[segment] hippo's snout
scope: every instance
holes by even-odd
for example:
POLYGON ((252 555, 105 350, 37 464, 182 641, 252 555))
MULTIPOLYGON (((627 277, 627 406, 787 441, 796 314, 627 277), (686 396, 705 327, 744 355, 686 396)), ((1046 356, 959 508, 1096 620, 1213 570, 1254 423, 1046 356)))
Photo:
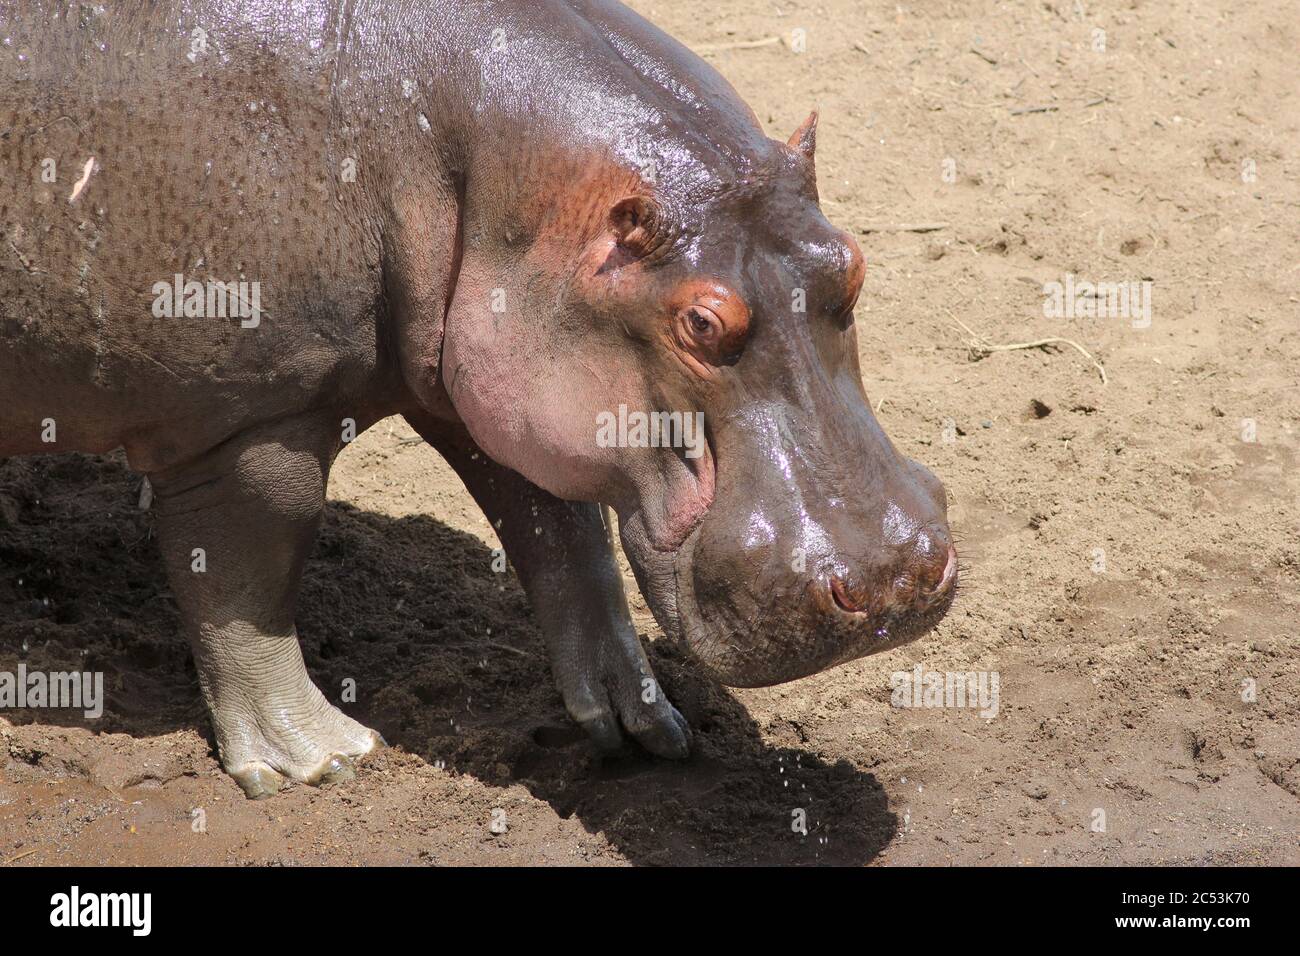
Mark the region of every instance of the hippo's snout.
POLYGON ((685 558, 689 565, 687 593, 682 597, 683 631, 697 657, 718 681, 733 686, 764 686, 792 680, 915 640, 936 625, 951 605, 959 578, 957 554, 947 525, 945 491, 927 470, 898 457, 882 472, 890 478, 878 498, 868 483, 853 500, 798 482, 781 493, 750 495, 739 510, 726 493, 726 461, 721 462, 721 492, 685 558))

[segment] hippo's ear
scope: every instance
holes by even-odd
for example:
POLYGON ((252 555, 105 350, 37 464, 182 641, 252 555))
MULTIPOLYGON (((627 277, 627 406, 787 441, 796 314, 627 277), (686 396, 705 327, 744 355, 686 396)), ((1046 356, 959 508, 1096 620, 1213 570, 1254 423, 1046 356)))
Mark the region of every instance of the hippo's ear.
POLYGON ((792 135, 786 144, 791 148, 802 154, 810 162, 814 162, 816 143, 816 133, 819 115, 815 109, 804 122, 792 135))
POLYGON ((620 247, 637 257, 647 256, 660 242, 663 222, 658 206, 652 198, 638 195, 625 198, 614 205, 610 213, 610 222, 620 247))

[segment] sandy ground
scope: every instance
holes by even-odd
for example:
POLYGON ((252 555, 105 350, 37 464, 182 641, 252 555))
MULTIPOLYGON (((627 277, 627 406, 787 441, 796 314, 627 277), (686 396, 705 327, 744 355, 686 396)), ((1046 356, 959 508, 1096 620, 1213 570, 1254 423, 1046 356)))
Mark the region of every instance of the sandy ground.
POLYGON ((837 864, 1300 863, 1300 478, 1300 268, 1295 6, 1285 2, 891 3, 641 0, 632 5, 696 48, 780 36, 782 43, 706 53, 782 139, 817 105, 822 111, 819 176, 827 215, 857 234, 871 265, 858 313, 866 386, 893 441, 943 477, 971 572, 949 619, 920 643, 779 688, 734 692, 711 685, 658 632, 638 597, 634 607, 665 687, 696 728, 697 754, 679 766, 637 753, 600 760, 567 721, 518 583, 490 570, 493 534, 453 474, 397 421, 377 425, 340 458, 327 519, 307 574, 299 621, 310 671, 331 698, 355 679, 358 702, 344 706, 395 745, 365 762, 357 781, 250 803, 217 766, 192 666, 160 568, 149 514, 137 510, 138 481, 117 458, 58 457, 0 463, 0 668, 97 669, 108 675, 109 711, 96 722, 63 712, 8 711, 0 721, 0 866, 69 863, 832 863, 837 864), (1152 281, 1150 327, 1121 318, 1044 318, 1043 286, 1069 273, 1089 281, 1152 281), (999 710, 892 708, 890 674, 920 665, 927 671, 997 671, 999 710), (1107 378, 1069 345, 981 353, 972 339, 998 344, 1070 337, 1104 365, 1107 378), (807 810, 808 835, 791 831, 793 809, 807 810))

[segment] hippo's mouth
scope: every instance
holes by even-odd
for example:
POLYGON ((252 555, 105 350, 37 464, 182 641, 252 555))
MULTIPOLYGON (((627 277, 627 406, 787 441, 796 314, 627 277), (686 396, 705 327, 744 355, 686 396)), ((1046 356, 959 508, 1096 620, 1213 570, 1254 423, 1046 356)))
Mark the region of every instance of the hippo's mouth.
POLYGON ((663 498, 663 516, 661 521, 647 523, 655 551, 679 553, 687 540, 701 525, 714 499, 716 476, 716 464, 711 444, 707 438, 700 443, 700 456, 692 458, 682 454, 674 457, 674 470, 663 498))
MULTIPOLYGON (((619 515, 619 532, 624 550, 639 587, 654 617, 665 633, 680 639, 685 637, 681 601, 680 571, 684 569, 688 578, 695 543, 714 500, 717 467, 711 442, 705 439, 699 457, 689 458, 682 454, 673 457, 671 476, 655 505, 642 498, 641 506, 629 513, 619 515)), ((698 610, 691 602, 690 619, 698 619, 698 610)))

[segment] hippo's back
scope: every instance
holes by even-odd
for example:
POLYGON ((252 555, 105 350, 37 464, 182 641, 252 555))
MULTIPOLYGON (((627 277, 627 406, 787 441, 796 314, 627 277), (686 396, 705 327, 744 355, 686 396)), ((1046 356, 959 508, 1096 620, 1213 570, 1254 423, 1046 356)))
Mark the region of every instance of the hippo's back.
POLYGON ((393 366, 428 360, 414 376, 435 382, 444 303, 448 301, 459 213, 479 235, 516 233, 511 217, 551 215, 561 171, 611 160, 634 176, 651 168, 659 195, 693 203, 739 179, 773 146, 727 82, 698 58, 620 4, 601 0, 311 0, 290 6, 274 0, 75 6, 69 15, 18 1, 0 11, 0 193, 0 455, 41 451, 41 422, 57 420, 60 449, 103 450, 123 443, 139 468, 159 467, 195 453, 254 423, 321 407, 348 409, 364 399, 396 412, 413 373, 393 366), (385 312, 394 299, 411 303, 419 315, 403 324, 385 312), (392 297, 393 274, 412 284, 392 297))
POLYGON ((378 258, 373 216, 364 190, 346 188, 344 144, 331 105, 336 72, 332 40, 341 15, 330 5, 260 21, 245 10, 231 20, 190 5, 74 6, 69 15, 9 3, 0 15, 5 47, 0 57, 0 443, 0 453, 136 446, 145 464, 163 464, 232 433, 252 419, 278 417, 360 386, 375 374, 378 258), (40 445, 41 422, 57 422, 57 448, 40 445))

